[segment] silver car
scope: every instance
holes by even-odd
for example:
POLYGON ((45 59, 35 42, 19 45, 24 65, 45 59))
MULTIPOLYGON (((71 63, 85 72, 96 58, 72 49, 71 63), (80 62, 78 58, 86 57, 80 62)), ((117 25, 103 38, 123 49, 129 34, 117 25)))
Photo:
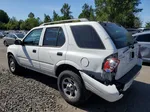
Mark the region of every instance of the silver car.
POLYGON ((136 39, 140 45, 140 49, 142 57, 144 62, 150 62, 150 31, 144 31, 146 32, 138 33, 133 35, 136 39))
POLYGON ((17 39, 21 39, 25 36, 24 35, 23 33, 11 33, 7 35, 3 38, 4 41, 3 42, 5 46, 8 46, 14 44, 15 40, 17 39))
POLYGON ((0 38, 3 38, 4 36, 4 35, 1 31, 0 33, 0 38))

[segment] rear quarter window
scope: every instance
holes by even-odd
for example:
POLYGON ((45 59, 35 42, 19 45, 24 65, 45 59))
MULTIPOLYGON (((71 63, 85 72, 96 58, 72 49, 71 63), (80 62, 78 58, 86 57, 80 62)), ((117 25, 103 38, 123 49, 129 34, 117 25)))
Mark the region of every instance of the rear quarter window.
POLYGON ((103 44, 99 36, 96 32, 92 26, 86 25, 79 25, 77 26, 71 26, 71 29, 75 40, 77 45, 81 48, 96 49, 105 49, 103 44))

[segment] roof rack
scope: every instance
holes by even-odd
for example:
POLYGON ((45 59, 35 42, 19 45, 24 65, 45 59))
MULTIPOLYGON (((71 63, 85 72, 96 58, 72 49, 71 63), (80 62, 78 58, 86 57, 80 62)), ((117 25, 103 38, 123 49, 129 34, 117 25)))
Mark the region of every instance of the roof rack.
POLYGON ((85 18, 81 18, 79 19, 71 19, 58 21, 50 22, 44 23, 39 26, 42 26, 55 24, 65 23, 78 22, 87 22, 89 20, 85 18))

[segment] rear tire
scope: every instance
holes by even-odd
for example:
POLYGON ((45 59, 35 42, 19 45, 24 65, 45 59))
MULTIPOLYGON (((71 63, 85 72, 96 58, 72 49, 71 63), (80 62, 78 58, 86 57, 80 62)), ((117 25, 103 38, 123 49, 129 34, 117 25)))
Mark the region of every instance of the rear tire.
POLYGON ((4 41, 4 44, 7 48, 8 46, 8 45, 7 41, 4 41))
POLYGON ((11 53, 8 57, 8 62, 9 70, 14 74, 18 74, 22 68, 21 65, 20 67, 12 54, 11 53))
POLYGON ((58 87, 58 88, 62 97, 67 101, 65 102, 71 103, 69 104, 74 105, 76 106, 83 103, 89 98, 90 94, 89 94, 90 92, 86 90, 86 89, 82 81, 81 77, 72 71, 68 70, 64 70, 66 71, 61 72, 58 78, 58 83, 57 81, 58 87))

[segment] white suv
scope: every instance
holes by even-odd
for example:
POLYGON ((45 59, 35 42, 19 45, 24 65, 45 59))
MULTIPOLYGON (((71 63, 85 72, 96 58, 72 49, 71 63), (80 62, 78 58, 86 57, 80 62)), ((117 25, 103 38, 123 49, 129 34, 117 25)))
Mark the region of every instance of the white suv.
POLYGON ((119 100, 123 97, 124 93, 131 85, 134 79, 139 73, 142 66, 142 61, 139 49, 139 45, 135 42, 131 35, 128 33, 126 29, 121 26, 114 23, 108 22, 101 22, 89 21, 85 19, 81 19, 77 20, 73 19, 74 20, 69 20, 47 23, 40 26, 32 29, 22 40, 16 40, 15 45, 8 46, 7 52, 8 62, 11 73, 18 73, 21 67, 27 68, 50 76, 58 78, 58 87, 61 94, 64 99, 71 104, 76 105, 84 102, 89 96, 90 91, 96 94, 106 100, 112 102, 119 100))

